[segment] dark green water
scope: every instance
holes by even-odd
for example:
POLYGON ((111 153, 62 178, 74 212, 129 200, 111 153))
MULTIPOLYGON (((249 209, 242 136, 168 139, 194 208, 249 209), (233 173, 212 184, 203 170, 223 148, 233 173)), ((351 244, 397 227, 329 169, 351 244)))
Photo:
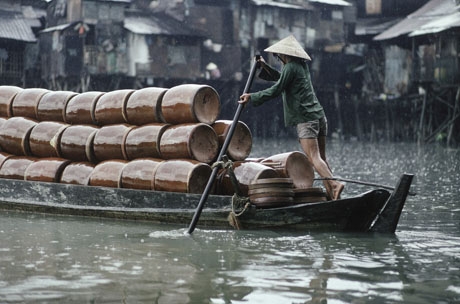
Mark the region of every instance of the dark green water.
MULTIPOLYGON (((188 222, 183 227, 157 226, 145 223, 70 217, 60 217, 8 212, 0 212, 0 303, 348 303, 460 303, 460 151, 436 146, 417 147, 411 144, 369 144, 334 142, 328 146, 330 162, 336 175, 347 178, 393 185, 402 172, 416 173, 415 190, 419 195, 408 199, 395 235, 384 235, 255 231, 225 231, 196 229, 192 236, 184 235, 188 222)), ((300 149, 296 141, 255 141, 252 156, 264 156, 300 149)), ((343 196, 352 195, 369 188, 348 183, 343 196)))

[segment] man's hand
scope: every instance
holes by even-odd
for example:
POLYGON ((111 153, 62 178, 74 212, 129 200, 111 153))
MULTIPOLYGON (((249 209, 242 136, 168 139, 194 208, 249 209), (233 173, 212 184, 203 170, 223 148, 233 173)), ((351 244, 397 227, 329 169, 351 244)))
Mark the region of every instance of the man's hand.
POLYGON ((259 58, 258 56, 257 63, 258 63, 260 67, 265 68, 267 65, 265 60, 261 55, 259 58))
POLYGON ((238 100, 238 103, 243 104, 244 104, 250 101, 251 95, 249 93, 245 93, 240 96, 240 100, 238 100))

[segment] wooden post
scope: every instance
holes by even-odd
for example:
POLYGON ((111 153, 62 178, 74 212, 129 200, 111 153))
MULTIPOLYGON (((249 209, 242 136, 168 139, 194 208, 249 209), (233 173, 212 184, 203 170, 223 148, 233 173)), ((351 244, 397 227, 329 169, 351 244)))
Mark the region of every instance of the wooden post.
POLYGON ((452 117, 452 122, 449 128, 448 134, 447 137, 447 146, 449 146, 451 141, 455 123, 457 112, 458 111, 460 111, 459 107, 460 107, 459 102, 460 104, 460 85, 457 89, 457 91, 455 99, 455 103, 453 112, 452 117))
POLYGON ((385 129, 386 139, 388 142, 391 141, 391 128, 392 128, 390 120, 390 113, 389 113, 391 105, 389 105, 389 103, 388 99, 385 99, 384 103, 385 115, 385 129))
POLYGON ((419 145, 422 143, 423 139, 423 135, 424 119, 426 107, 427 97, 427 93, 428 93, 425 89, 424 93, 422 107, 420 117, 419 125, 417 133, 417 137, 418 137, 417 141, 419 145))

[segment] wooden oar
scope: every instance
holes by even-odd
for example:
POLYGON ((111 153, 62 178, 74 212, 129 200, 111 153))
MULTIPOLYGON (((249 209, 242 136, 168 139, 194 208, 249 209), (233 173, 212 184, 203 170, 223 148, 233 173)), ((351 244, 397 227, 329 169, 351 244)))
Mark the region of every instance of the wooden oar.
MULTIPOLYGON (((395 190, 395 188, 390 186, 380 184, 376 183, 366 182, 350 179, 343 178, 337 177, 333 177, 331 178, 316 178, 313 180, 334 180, 347 182, 364 185, 376 187, 391 190, 395 190)), ((414 196, 417 194, 413 192, 409 192, 408 194, 412 196, 414 196)))
MULTIPOLYGON (((202 195, 198 205, 188 229, 187 233, 192 234, 195 228, 200 216, 205 203, 208 197, 209 193, 216 178, 219 168, 217 165, 213 169, 205 189, 202 195)), ((216 161, 217 162, 221 161, 226 152, 232 138, 234 132, 239 120, 239 118, 244 107, 244 104, 239 103, 234 117, 231 125, 216 161)), ((243 93, 248 93, 253 81, 258 65, 257 59, 259 58, 259 55, 256 55, 254 63, 252 67, 243 93)))

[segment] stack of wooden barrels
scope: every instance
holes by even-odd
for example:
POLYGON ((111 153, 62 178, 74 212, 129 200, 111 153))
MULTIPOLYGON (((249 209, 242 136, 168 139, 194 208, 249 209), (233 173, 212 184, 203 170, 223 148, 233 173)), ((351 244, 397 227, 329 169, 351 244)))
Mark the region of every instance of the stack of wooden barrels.
MULTIPOLYGON (((23 89, 15 86, 0 86, 0 178, 97 186, 191 193, 202 193, 211 175, 211 164, 215 161, 231 125, 231 120, 217 120, 220 113, 220 96, 211 86, 196 84, 184 84, 169 89, 152 87, 135 90, 126 89, 107 92, 90 92, 78 93, 67 91, 52 91, 40 88, 23 89)), ((232 170, 236 177, 240 195, 250 195, 250 186, 254 181, 275 178, 289 178, 294 189, 312 188, 313 176, 306 173, 311 171, 311 166, 305 155, 299 152, 290 152, 257 159, 248 159, 252 146, 252 137, 248 126, 239 120, 226 154, 233 163, 232 170)), ((222 169, 211 193, 229 195, 237 192, 227 170, 222 169)), ((253 196, 255 205, 260 201, 260 207, 279 202, 273 198, 268 202, 258 194, 262 191, 272 197, 274 192, 257 189, 257 199, 253 196)), ((284 194, 279 199, 280 203, 296 202, 294 198, 286 200, 284 194)))
POLYGON ((307 203, 323 201, 327 200, 325 190, 320 187, 313 187, 314 177, 314 173, 312 165, 304 153, 296 151, 273 155, 267 158, 251 159, 271 168, 276 172, 276 176, 264 177, 256 178, 251 181, 248 187, 248 196, 253 203, 261 207, 273 207, 281 205, 307 203))
MULTIPOLYGON (((153 87, 136 90, 120 90, 108 92, 90 92, 78 93, 67 91, 51 91, 39 88, 24 89, 13 86, 0 86, 0 177, 8 178, 98 186, 118 187, 164 191, 199 193, 203 191, 211 173, 210 165, 216 158, 232 121, 216 120, 220 112, 220 97, 212 87, 206 85, 186 84, 167 89, 153 87)), ((252 138, 249 128, 242 122, 238 122, 233 138, 226 153, 232 160, 244 160, 251 152, 252 138)))

